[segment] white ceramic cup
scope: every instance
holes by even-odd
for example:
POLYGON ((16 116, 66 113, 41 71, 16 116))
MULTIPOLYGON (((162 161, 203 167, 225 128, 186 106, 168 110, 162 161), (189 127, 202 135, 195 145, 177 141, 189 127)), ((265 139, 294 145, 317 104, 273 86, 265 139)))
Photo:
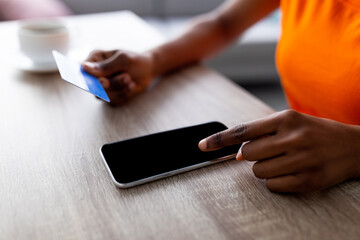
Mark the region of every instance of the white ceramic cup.
POLYGON ((64 54, 66 54, 69 49, 70 41, 69 31, 65 24, 59 20, 33 20, 20 22, 20 25, 18 31, 18 36, 21 52, 26 56, 32 60, 34 64, 47 64, 55 62, 52 55, 52 50, 56 50, 64 54))

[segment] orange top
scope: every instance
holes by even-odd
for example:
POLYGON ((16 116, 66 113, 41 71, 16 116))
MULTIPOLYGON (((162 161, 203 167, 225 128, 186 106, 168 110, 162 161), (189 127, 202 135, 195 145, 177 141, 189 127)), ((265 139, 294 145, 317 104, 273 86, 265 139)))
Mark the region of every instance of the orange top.
POLYGON ((282 35, 278 45, 276 58, 278 70, 281 77, 284 90, 291 108, 301 112, 350 124, 360 125, 360 0, 281 0, 282 18, 282 35))

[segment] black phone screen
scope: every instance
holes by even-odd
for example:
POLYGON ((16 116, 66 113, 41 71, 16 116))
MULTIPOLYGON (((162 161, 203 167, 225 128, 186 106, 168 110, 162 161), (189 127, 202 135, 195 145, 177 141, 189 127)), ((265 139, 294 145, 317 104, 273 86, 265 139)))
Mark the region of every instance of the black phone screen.
POLYGON ((113 143, 103 145, 101 151, 110 171, 117 182, 123 184, 130 183, 139 180, 175 170, 187 167, 219 158, 234 154, 239 150, 240 145, 236 145, 228 147, 212 152, 203 152, 197 147, 200 140, 217 132, 227 129, 227 127, 221 123, 217 122, 212 122, 153 134, 135 138, 113 143))

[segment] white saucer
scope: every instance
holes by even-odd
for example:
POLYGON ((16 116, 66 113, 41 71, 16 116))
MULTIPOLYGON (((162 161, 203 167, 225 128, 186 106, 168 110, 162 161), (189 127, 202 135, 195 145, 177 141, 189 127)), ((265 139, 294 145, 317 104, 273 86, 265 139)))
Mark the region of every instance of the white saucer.
MULTIPOLYGON (((10 55, 12 55, 11 61, 11 65, 15 68, 21 71, 36 73, 47 73, 58 72, 58 69, 56 64, 55 61, 40 63, 36 63, 34 62, 19 51, 17 51, 10 55)), ((67 55, 80 63, 81 62, 86 58, 89 53, 91 49, 92 48, 87 48, 83 47, 83 48, 69 50, 69 51, 67 55)))
POLYGON ((16 69, 27 72, 40 73, 46 73, 57 72, 58 70, 55 61, 50 62, 38 63, 33 62, 32 60, 26 57, 26 56, 19 52, 18 52, 13 55, 12 62, 12 64, 16 69))

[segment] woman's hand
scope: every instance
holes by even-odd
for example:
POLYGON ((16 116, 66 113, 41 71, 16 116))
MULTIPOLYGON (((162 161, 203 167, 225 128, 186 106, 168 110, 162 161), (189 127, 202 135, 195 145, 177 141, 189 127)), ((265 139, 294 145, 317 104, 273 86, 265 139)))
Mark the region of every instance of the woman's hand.
POLYGON ((246 142, 237 155, 237 160, 257 161, 253 166, 253 171, 256 177, 267 180, 266 184, 269 190, 275 192, 305 192, 323 189, 351 178, 360 177, 360 127, 344 124, 330 120, 315 117, 299 113, 292 110, 286 110, 263 119, 247 123, 215 134, 199 142, 199 148, 204 151, 212 151, 230 145, 246 142))
POLYGON ((85 71, 99 78, 100 81, 107 93, 111 101, 110 104, 115 105, 123 103, 135 95, 145 90, 153 78, 153 59, 151 54, 139 54, 131 52, 118 50, 108 51, 103 51, 97 50, 92 52, 82 65, 85 71))

